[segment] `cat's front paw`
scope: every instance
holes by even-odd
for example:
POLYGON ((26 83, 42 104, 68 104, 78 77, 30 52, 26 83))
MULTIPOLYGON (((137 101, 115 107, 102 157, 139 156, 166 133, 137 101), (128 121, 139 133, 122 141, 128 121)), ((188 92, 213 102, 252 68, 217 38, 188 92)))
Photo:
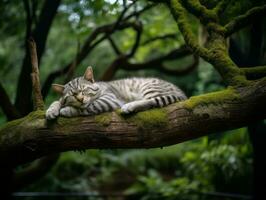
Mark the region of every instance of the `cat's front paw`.
POLYGON ((54 109, 56 108, 53 107, 49 108, 46 112, 46 119, 48 120, 52 120, 58 117, 59 115, 59 109, 54 109))
POLYGON ((76 109, 73 107, 68 106, 68 107, 61 108, 60 111, 60 116, 67 117, 73 117, 78 115, 78 113, 77 109, 76 109))
POLYGON ((124 114, 129 114, 135 112, 136 112, 136 107, 134 103, 135 102, 131 102, 131 103, 124 104, 121 108, 121 113, 124 114))

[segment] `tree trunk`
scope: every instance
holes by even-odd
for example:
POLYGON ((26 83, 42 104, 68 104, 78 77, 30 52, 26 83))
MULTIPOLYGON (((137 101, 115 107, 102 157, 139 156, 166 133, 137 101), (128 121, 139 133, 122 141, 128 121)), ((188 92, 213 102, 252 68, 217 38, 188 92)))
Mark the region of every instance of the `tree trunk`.
MULTIPOLYGON (((266 195, 265 189, 263 183, 266 178, 266 164, 265 155, 266 147, 265 149, 266 141, 266 134, 265 136, 266 127, 263 121, 258 121, 248 126, 249 135, 250 137, 253 149, 253 176, 254 174, 253 183, 253 194, 254 200, 258 200, 263 199, 266 195)), ((249 38, 250 44, 248 51, 242 50, 238 47, 241 45, 233 41, 233 46, 230 45, 231 49, 230 53, 232 58, 237 65, 241 67, 252 67, 265 64, 265 62, 263 59, 263 38, 265 34, 265 28, 263 29, 264 24, 264 20, 259 19, 253 23, 251 27, 249 32, 245 31, 246 37, 249 38)), ((255 76, 251 78, 256 78, 255 76)))

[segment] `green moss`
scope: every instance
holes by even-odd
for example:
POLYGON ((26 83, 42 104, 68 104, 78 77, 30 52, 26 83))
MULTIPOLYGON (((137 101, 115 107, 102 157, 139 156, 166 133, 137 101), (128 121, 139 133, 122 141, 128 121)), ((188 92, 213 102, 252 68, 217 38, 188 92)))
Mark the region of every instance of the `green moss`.
POLYGON ((6 123, 0 128, 0 132, 1 134, 2 130, 6 130, 4 131, 3 132, 3 133, 10 129, 14 129, 12 128, 16 127, 21 124, 24 120, 24 118, 19 118, 21 119, 14 120, 6 123))
POLYGON ((188 109, 191 110, 196 107, 200 105, 216 104, 221 103, 227 100, 238 100, 239 98, 239 96, 233 87, 228 87, 228 88, 222 91, 214 92, 198 96, 192 97, 184 102, 184 106, 188 109))
MULTIPOLYGON (((129 122, 131 122, 135 124, 140 128, 144 128, 163 127, 167 126, 168 122, 167 114, 165 108, 154 108, 156 109, 146 110, 148 111, 139 112, 135 114, 126 115, 122 115, 120 114, 121 117, 125 119, 129 122)), ((118 114, 120 113, 118 112, 117 112, 118 114)))
POLYGON ((65 125, 69 124, 74 123, 74 124, 80 121, 80 118, 78 117, 73 117, 69 118, 63 117, 58 117, 56 123, 60 125, 65 125))
POLYGON ((205 21, 211 20, 209 21, 217 21, 217 16, 215 11, 207 9, 206 7, 201 4, 199 0, 182 0, 183 4, 185 5, 189 12, 193 13, 194 14, 198 17, 202 17, 200 18, 205 21))
POLYGON ((111 122, 112 117, 111 115, 113 114, 109 113, 102 113, 104 114, 96 115, 95 117, 95 121, 101 125, 104 126, 109 126, 111 122))
POLYGON ((10 129, 18 128, 18 126, 24 122, 33 121, 40 119, 44 119, 44 111, 38 110, 39 111, 34 111, 30 113, 26 116, 22 118, 8 122, 3 125, 0 129, 0 132, 5 129, 5 132, 10 129))
POLYGON ((45 118, 45 111, 41 110, 36 110, 38 111, 34 111, 28 114, 26 117, 28 120, 38 119, 45 118))

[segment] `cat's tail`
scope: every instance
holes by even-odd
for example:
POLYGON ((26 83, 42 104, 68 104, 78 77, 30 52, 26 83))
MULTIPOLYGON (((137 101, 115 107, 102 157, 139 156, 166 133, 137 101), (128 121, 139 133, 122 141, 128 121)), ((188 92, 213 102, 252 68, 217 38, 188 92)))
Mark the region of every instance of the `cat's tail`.
POLYGON ((159 107, 163 107, 176 102, 186 100, 187 98, 184 94, 180 95, 181 94, 177 95, 174 94, 172 95, 159 96, 155 97, 154 98, 156 105, 154 106, 159 107))

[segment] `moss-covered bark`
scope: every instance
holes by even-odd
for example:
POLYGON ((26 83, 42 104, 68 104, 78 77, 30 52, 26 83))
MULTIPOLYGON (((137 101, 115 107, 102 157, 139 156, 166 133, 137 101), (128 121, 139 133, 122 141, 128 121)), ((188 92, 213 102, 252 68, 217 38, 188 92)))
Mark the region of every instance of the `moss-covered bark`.
POLYGON ((198 55, 213 65, 213 66, 219 73, 223 79, 226 84, 235 86, 246 85, 250 83, 246 80, 246 75, 230 58, 227 49, 226 41, 226 37, 245 25, 247 25, 251 20, 260 15, 265 14, 266 6, 257 7, 250 10, 247 13, 235 18, 224 27, 220 22, 219 15, 221 11, 225 8, 225 2, 222 2, 212 9, 208 9, 204 6, 197 0, 170 0, 167 4, 183 36, 186 43, 196 55, 198 55), (207 31, 209 36, 205 47, 199 45, 197 40, 193 33, 188 21, 187 16, 189 12, 199 18, 200 21, 207 31))

